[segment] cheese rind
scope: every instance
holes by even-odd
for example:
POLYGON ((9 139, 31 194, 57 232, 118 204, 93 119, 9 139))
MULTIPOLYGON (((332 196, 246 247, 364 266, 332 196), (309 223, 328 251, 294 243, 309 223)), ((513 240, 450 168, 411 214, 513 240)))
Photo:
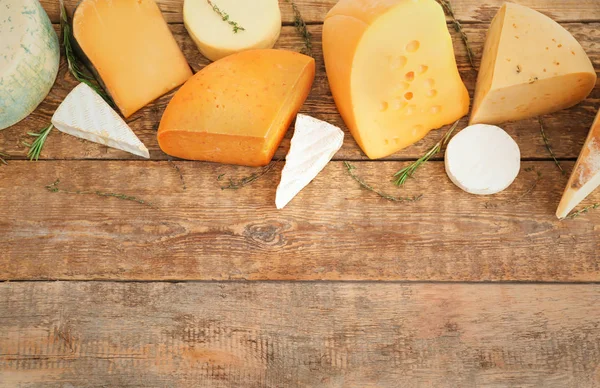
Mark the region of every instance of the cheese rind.
POLYGON ((489 29, 477 82, 474 104, 470 120, 471 124, 478 123, 495 124, 538 116, 571 107, 587 97, 596 84, 596 74, 590 60, 581 46, 571 34, 561 26, 546 16, 529 8, 513 3, 505 3, 494 18, 489 29))
POLYGON ((183 11, 186 29, 203 55, 213 61, 238 52, 251 49, 265 49, 272 48, 279 37, 281 29, 281 16, 278 0, 258 0, 250 1, 228 0, 212 0, 212 7, 207 0, 185 0, 183 11), (213 9, 214 5, 227 14, 229 19, 226 21, 213 9), (236 31, 227 21, 234 21, 238 26, 244 28, 236 31))
POLYGON ((599 111, 591 128, 587 138, 569 179, 556 212, 556 216, 560 219, 565 218, 571 211, 600 185, 600 111, 599 111))
POLYGON ((187 82, 175 95, 164 112, 158 131, 158 141, 161 148, 167 154, 185 159, 200 160, 251 166, 263 166, 270 162, 291 122, 309 94, 315 74, 315 63, 313 58, 292 51, 266 49, 246 51, 228 56, 205 67, 187 82))
POLYGON ((323 48, 327 74, 332 93, 339 111, 356 141, 369 158, 374 159, 387 156, 420 140, 432 130, 454 122, 468 112, 469 95, 457 69, 452 43, 442 7, 434 0, 341 0, 328 12, 323 29, 323 48))
POLYGON ((58 108, 52 118, 52 124, 62 132, 97 143, 129 152, 149 159, 149 153, 147 149, 121 117, 92 89, 86 83, 81 83, 72 90, 58 108))
POLYGON ((192 72, 154 0, 84 0, 78 5, 73 18, 73 31, 75 39, 97 72, 123 116, 128 117, 147 104, 182 84, 192 76, 192 72))
POLYGON ((500 192, 510 186, 519 173, 520 167, 520 150, 515 141, 501 128, 491 125, 478 124, 467 127, 452 138, 447 147, 445 155, 445 165, 447 174, 453 183, 466 192, 479 195, 488 195, 500 192))
POLYGON ((59 47, 58 38, 47 15, 38 0, 3 0, 0 4, 0 130, 13 125, 20 121, 33 112, 48 94, 53 85, 56 78, 59 66, 59 47))
POLYGON ((276 209, 281 209, 287 205, 304 187, 310 183, 327 164, 343 144, 344 133, 338 128, 326 122, 305 115, 299 114, 296 119, 295 130, 291 142, 290 149, 286 157, 286 161, 276 193, 276 209))

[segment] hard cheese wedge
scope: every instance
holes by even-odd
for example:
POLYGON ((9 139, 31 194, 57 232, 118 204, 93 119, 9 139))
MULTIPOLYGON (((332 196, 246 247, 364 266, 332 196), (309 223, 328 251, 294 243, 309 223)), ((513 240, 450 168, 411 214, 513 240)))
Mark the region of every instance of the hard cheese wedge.
POLYGON ((165 110, 158 131, 158 141, 161 148, 167 154, 181 158, 251 166, 262 166, 269 163, 291 122, 309 94, 315 74, 315 63, 313 58, 290 51, 266 49, 246 51, 226 57, 205 67, 187 82, 175 95, 165 110))
POLYGON ((290 149, 286 157, 286 163, 282 172, 281 179, 276 194, 276 208, 282 209, 307 185, 311 182, 326 165, 341 147, 343 143, 344 134, 340 129, 326 122, 305 115, 299 114, 296 119, 295 130, 290 149))
POLYGON ((185 27, 203 55, 213 61, 243 50, 272 48, 280 35, 281 27, 281 17, 278 0, 255 0, 251 1, 229 0, 215 0, 210 2, 206 0, 185 0, 183 10, 185 27), (219 12, 228 16, 228 20, 224 21, 219 12), (236 23, 235 27, 228 22, 236 23))
POLYGON ((457 69, 452 43, 443 10, 435 0, 341 0, 331 9, 326 18, 323 31, 323 48, 328 79, 337 106, 346 124, 359 145, 368 156, 373 159, 387 156, 420 140, 431 130, 453 122, 468 113, 469 96, 457 69))
POLYGON ((558 218, 564 218, 582 201, 600 185, 600 111, 599 111, 594 122, 568 182, 556 213, 558 218))
POLYGON ((75 39, 98 73, 121 112, 127 118, 145 105, 180 85, 192 76, 192 72, 168 27, 156 3, 152 0, 83 0, 76 9, 73 20, 73 31, 75 39))
POLYGON ((13 125, 26 117, 39 105, 49 92, 56 78, 59 66, 59 48, 58 39, 49 19, 38 0, 1 0, 0 5, 0 130, 13 125))
POLYGON ((589 59, 581 46, 569 32, 548 17, 536 11, 514 3, 505 3, 494 18, 488 32, 477 83, 471 122, 491 124, 523 119, 553 112, 573 106, 588 96, 596 83, 596 74, 589 59))
POLYGON ((123 150, 149 159, 148 150, 118 114, 92 89, 88 85, 81 83, 70 92, 53 115, 52 124, 61 131, 77 137, 118 149, 123 150))

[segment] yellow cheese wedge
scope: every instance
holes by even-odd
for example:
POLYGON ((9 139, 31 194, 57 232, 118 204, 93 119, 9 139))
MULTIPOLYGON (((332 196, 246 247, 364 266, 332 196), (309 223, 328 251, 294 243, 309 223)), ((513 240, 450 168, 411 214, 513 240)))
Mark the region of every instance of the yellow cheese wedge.
POLYGON ((213 61, 217 60, 234 53, 250 49, 261 49, 272 48, 279 37, 281 29, 281 17, 278 0, 210 0, 185 0, 183 11, 186 29, 204 56, 213 61), (220 14, 227 15, 228 19, 224 20, 220 14))
POLYGON ((596 83, 596 74, 591 62, 581 46, 571 34, 557 23, 546 16, 529 8, 513 3, 505 3, 494 18, 489 29, 485 45, 477 83, 473 109, 470 121, 474 123, 496 124, 504 122, 523 119, 553 112, 573 106, 588 96, 596 83))
POLYGON ((573 209, 600 185, 600 111, 599 111, 588 135, 583 148, 575 165, 562 197, 555 216, 561 219, 566 217, 573 209))
POLYGON ((98 73, 123 115, 128 117, 147 104, 180 85, 192 76, 192 72, 168 27, 156 3, 152 0, 83 0, 76 9, 73 20, 73 31, 75 39, 98 73))
POLYGON ((469 96, 457 69, 452 43, 443 10, 435 0, 341 0, 331 9, 326 18, 323 31, 323 49, 327 73, 332 93, 339 111, 355 139, 367 156, 373 159, 387 156, 420 140, 431 130, 453 122, 468 113, 469 96))
POLYGON ((252 166, 263 166, 270 162, 291 122, 309 94, 315 74, 315 62, 313 58, 291 51, 266 49, 246 51, 226 57, 207 66, 191 78, 175 95, 165 110, 158 131, 158 143, 165 153, 180 158, 252 166))

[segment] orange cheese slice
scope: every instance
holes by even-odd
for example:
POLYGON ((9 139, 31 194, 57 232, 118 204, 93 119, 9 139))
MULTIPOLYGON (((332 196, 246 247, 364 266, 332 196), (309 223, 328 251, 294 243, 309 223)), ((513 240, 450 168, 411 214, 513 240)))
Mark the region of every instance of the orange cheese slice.
POLYGON ((209 65, 192 77, 175 95, 165 110, 158 131, 158 141, 161 148, 167 154, 185 159, 200 160, 251 166, 263 166, 270 162, 288 127, 310 92, 315 73, 315 62, 313 58, 295 52, 269 49, 261 49, 242 52, 228 56, 209 65))
POLYGON ((128 117, 147 104, 180 85, 192 76, 192 72, 154 0, 83 0, 76 9, 73 19, 73 31, 75 39, 96 70, 110 94, 124 116, 128 117))
POLYGON ((454 122, 468 112, 469 96, 457 69, 452 43, 443 10, 434 0, 341 0, 331 9, 326 18, 323 31, 323 49, 328 79, 335 102, 346 124, 363 151, 372 159, 385 157, 422 139, 429 131, 454 122))

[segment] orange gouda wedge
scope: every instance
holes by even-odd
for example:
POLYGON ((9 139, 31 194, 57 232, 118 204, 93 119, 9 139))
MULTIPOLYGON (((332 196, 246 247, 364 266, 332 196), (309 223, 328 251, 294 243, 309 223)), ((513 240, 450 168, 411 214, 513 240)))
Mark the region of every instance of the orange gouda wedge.
POLYGON ((175 95, 164 112, 158 131, 158 143, 165 153, 180 158, 252 166, 263 166, 270 162, 288 127, 310 92, 315 73, 315 63, 313 58, 291 51, 263 49, 246 51, 223 58, 207 66, 191 78, 175 95))
POLYGON ((76 9, 73 19, 73 31, 75 39, 95 69, 123 115, 128 117, 147 104, 180 85, 192 76, 192 72, 168 27, 156 3, 152 0, 83 0, 76 9))
POLYGON ((443 10, 434 0, 341 0, 329 12, 324 23, 323 36, 323 49, 328 79, 335 102, 346 124, 363 151, 372 159, 385 157, 422 139, 429 131, 453 122, 468 113, 469 99, 467 90, 460 77, 456 64, 452 43, 443 10))

